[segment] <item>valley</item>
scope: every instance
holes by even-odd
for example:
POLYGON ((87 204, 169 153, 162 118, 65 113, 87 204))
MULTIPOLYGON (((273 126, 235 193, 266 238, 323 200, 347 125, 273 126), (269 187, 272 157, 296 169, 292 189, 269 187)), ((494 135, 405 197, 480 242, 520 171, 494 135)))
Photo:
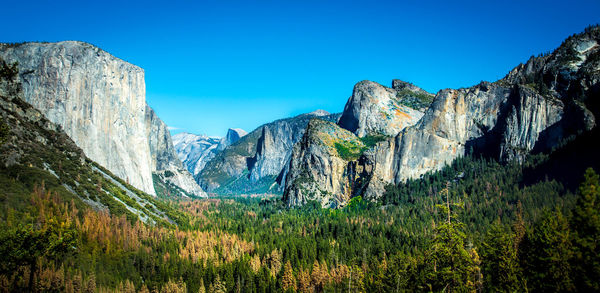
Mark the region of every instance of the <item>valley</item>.
POLYGON ((396 78, 389 87, 370 81, 358 82, 340 113, 319 110, 266 123, 248 132, 232 127, 221 137, 181 132, 174 135, 146 101, 144 70, 90 44, 76 41, 0 44, 0 292, 527 292, 592 292, 600 290, 600 259, 598 254, 600 235, 600 163, 597 118, 600 114, 600 26, 591 26, 567 39, 554 51, 536 56, 513 68, 503 79, 458 89, 444 89, 435 94, 396 78))

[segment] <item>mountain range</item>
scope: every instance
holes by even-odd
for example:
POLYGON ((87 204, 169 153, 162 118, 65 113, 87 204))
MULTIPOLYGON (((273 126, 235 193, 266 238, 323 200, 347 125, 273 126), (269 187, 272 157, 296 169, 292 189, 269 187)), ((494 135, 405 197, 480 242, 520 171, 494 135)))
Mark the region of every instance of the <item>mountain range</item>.
POLYGON ((528 154, 551 151, 565 141, 596 126, 600 49, 599 28, 593 28, 565 40, 561 46, 551 53, 534 57, 510 71, 504 78, 494 82, 484 82, 468 88, 442 90, 434 95, 406 81, 393 80, 390 88, 371 81, 362 81, 356 84, 341 114, 331 114, 321 110, 267 123, 248 133, 240 129, 230 129, 223 138, 181 133, 172 138, 166 125, 145 102, 144 70, 87 43, 77 42, 4 44, 0 46, 0 57, 10 64, 17 62, 18 82, 22 87, 22 99, 37 109, 53 123, 60 126, 86 156, 127 183, 149 194, 172 196, 205 196, 205 191, 212 194, 231 195, 262 193, 282 194, 284 201, 290 206, 302 205, 310 201, 317 201, 324 207, 342 207, 353 197, 360 195, 371 200, 379 200, 388 184, 398 184, 436 170, 467 154, 486 156, 503 162, 522 161, 528 154))

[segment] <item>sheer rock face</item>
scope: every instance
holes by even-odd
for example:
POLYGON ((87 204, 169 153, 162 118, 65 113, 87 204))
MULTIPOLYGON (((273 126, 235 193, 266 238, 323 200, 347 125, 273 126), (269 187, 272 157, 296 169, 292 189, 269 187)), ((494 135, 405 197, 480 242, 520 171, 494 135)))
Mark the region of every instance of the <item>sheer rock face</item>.
MULTIPOLYGON (((167 126, 156 114, 149 106, 146 106, 145 118, 146 130, 150 148, 152 168, 153 174, 158 175, 163 182, 173 184, 179 187, 191 195, 198 196, 205 196, 205 193, 195 181, 193 177, 183 165, 178 157, 167 126)), ((181 196, 187 196, 182 193, 181 196)))
MULTIPOLYGON (((305 203, 306 193, 297 190, 317 190, 321 186, 347 186, 368 181, 360 193, 349 193, 339 189, 332 189, 332 195, 315 198, 325 205, 337 198, 343 199, 359 194, 371 199, 379 198, 384 192, 385 184, 398 184, 409 178, 416 178, 429 171, 438 170, 458 157, 470 152, 494 158, 504 162, 511 160, 521 161, 528 153, 550 150, 568 137, 595 126, 595 118, 600 112, 600 29, 596 28, 570 38, 551 54, 534 58, 512 70, 505 78, 494 83, 483 82, 473 87, 455 90, 449 89, 440 91, 435 97, 433 102, 415 125, 403 129, 392 137, 378 143, 355 161, 369 162, 372 168, 366 168, 358 180, 329 171, 329 165, 319 163, 333 161, 328 154, 318 148, 318 144, 306 139, 294 149, 284 198, 290 206, 305 203), (301 184, 293 184, 300 178, 301 184)), ((361 136, 370 132, 395 133, 395 128, 387 122, 376 121, 380 111, 377 106, 382 99, 374 95, 391 96, 391 91, 362 82, 356 85, 354 93, 347 104, 339 125, 361 136)), ((393 89, 397 91, 419 91, 416 87, 401 81, 393 81, 393 89)))
POLYGON ((227 133, 225 137, 222 138, 217 147, 217 150, 221 151, 225 149, 228 146, 236 142, 249 133, 247 133, 247 132, 242 129, 236 128, 230 128, 227 133))
POLYGON ((271 192, 280 192, 274 187, 278 185, 282 187, 293 146, 301 139, 308 123, 311 118, 317 117, 336 122, 340 114, 330 114, 322 109, 313 112, 275 121, 261 126, 226 148, 207 163, 204 170, 195 178, 206 191, 214 191, 218 188, 228 193, 242 193, 246 190, 251 190, 253 186, 263 185, 271 192), (240 185, 243 180, 244 186, 238 187, 234 190, 228 187, 229 183, 236 182, 240 185))
POLYGON ((417 87, 407 83, 403 86, 400 86, 400 81, 396 80, 394 84, 397 88, 388 88, 377 83, 369 81, 362 81, 355 85, 352 96, 348 101, 339 122, 340 126, 354 133, 360 137, 370 134, 383 134, 389 136, 395 135, 406 127, 414 124, 422 117, 423 113, 418 109, 414 109, 403 104, 403 93, 422 93, 426 95, 431 95, 417 87))
MULTIPOLYGON (((146 121, 147 107, 145 99, 144 71, 140 68, 115 57, 106 52, 87 43, 68 41, 56 43, 27 43, 14 46, 0 44, 0 56, 10 63, 19 62, 19 78, 23 87, 24 99, 38 109, 51 121, 61 126, 76 144, 81 147, 87 156, 134 186, 150 194, 155 194, 152 177, 152 172, 170 159, 164 159, 159 155, 151 153, 151 146, 146 121)), ((157 144, 154 150, 163 153, 170 153, 160 151, 164 145, 157 144)), ((161 140, 158 135, 152 133, 157 143, 161 140)))
POLYGON ((343 206, 351 197, 361 193, 364 187, 363 182, 367 182, 373 167, 372 163, 364 157, 354 160, 344 159, 338 152, 335 144, 350 144, 359 147, 365 146, 357 136, 333 123, 319 119, 311 119, 301 141, 295 145, 290 162, 290 166, 285 185, 285 192, 283 198, 289 206, 303 205, 308 201, 317 201, 324 207, 336 207, 343 206))
POLYGON ((187 133, 179 133, 173 136, 173 143, 180 160, 192 175, 196 175, 200 173, 208 161, 212 159, 218 151, 217 148, 222 138, 216 137, 210 137, 203 135, 198 135, 187 133))

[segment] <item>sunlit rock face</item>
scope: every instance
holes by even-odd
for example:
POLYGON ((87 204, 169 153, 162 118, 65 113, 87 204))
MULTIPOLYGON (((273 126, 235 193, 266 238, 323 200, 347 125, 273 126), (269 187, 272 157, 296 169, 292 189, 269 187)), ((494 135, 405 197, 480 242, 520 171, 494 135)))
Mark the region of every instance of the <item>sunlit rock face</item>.
POLYGON ((428 99, 428 94, 416 86, 395 79, 391 89, 372 82, 364 81, 356 84, 338 125, 361 137, 376 133, 389 136, 352 160, 362 166, 357 172, 347 168, 336 172, 330 171, 339 154, 323 151, 318 139, 307 137, 294 148, 284 198, 289 205, 299 205, 310 199, 318 200, 324 207, 334 200, 339 207, 349 197, 361 195, 374 200, 382 196, 387 184, 398 184, 410 178, 417 178, 427 172, 438 170, 458 157, 470 153, 494 158, 502 162, 514 160, 521 161, 530 153, 550 150, 569 137, 596 126, 596 116, 600 114, 600 28, 594 28, 586 32, 569 38, 554 52, 545 56, 533 57, 525 64, 520 64, 504 78, 494 83, 484 82, 468 88, 441 90, 422 114, 409 114, 422 110, 428 99), (348 190, 329 186, 359 186, 361 191, 346 192, 348 190), (305 196, 320 190, 326 187, 322 196, 305 196), (393 98, 404 97, 408 94, 414 97, 407 100, 393 98), (407 112, 402 106, 414 106, 407 112), (407 115, 392 115, 398 111, 407 115))
POLYGON ((263 125, 228 146, 208 162, 202 172, 195 177, 204 189, 211 192, 215 191, 223 193, 238 194, 258 192, 265 193, 278 193, 282 191, 287 172, 287 168, 291 155, 293 147, 302 137, 310 119, 317 117, 330 121, 337 121, 340 114, 331 114, 322 110, 319 110, 299 115, 294 117, 277 120, 263 125))
POLYGON ((362 81, 355 85, 352 96, 348 101, 338 124, 343 128, 353 132, 360 137, 370 134, 382 134, 390 136, 395 135, 408 126, 413 125, 422 117, 423 113, 420 108, 415 107, 411 108, 407 103, 403 103, 407 99, 406 95, 418 93, 430 97, 434 96, 415 86, 401 86, 398 81, 394 81, 398 89, 386 87, 374 82, 368 81, 362 81))
POLYGON ((153 173, 160 178, 163 182, 172 184, 181 188, 185 192, 180 192, 182 196, 188 196, 184 193, 198 197, 205 196, 205 193, 195 181, 192 175, 183 165, 178 156, 171 137, 170 132, 167 126, 156 114, 149 106, 147 106, 145 119, 147 136, 149 141, 152 167, 153 173))
MULTIPOLYGON (((0 55, 8 62, 19 62, 19 78, 23 86, 24 99, 38 109, 51 121, 61 126, 77 145, 83 149, 87 156, 134 186, 150 194, 155 194, 152 177, 152 171, 160 171, 161 164, 169 160, 151 152, 150 135, 154 136, 156 142, 160 141, 157 135, 149 130, 145 120, 149 110, 145 98, 144 71, 138 67, 115 57, 104 51, 87 43, 72 41, 55 43, 27 43, 16 45, 0 45, 0 55)), ((159 152, 166 144, 157 144, 154 150, 159 152)))
POLYGON ((184 165, 192 175, 196 175, 200 173, 208 161, 214 157, 218 151, 217 148, 221 139, 220 137, 212 137, 182 132, 172 136, 174 146, 178 155, 178 156, 184 165))

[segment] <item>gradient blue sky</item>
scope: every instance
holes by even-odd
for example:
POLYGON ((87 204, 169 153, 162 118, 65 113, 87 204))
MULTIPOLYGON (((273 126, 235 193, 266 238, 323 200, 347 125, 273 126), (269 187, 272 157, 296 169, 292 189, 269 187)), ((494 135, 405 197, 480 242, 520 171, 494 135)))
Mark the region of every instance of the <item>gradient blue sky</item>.
POLYGON ((484 80, 492 81, 503 77, 510 69, 531 56, 554 49, 568 36, 581 31, 588 25, 600 22, 600 1, 441 1, 437 2, 409 1, 168 1, 161 2, 145 1, 8 1, 4 0, 0 20, 0 42, 82 40, 96 45, 118 57, 146 69, 147 101, 167 124, 182 131, 222 136, 229 127, 238 127, 249 131, 266 122, 319 109, 340 113, 356 82, 367 79, 389 86, 394 77, 415 83, 433 93, 443 88, 467 87, 484 80))

